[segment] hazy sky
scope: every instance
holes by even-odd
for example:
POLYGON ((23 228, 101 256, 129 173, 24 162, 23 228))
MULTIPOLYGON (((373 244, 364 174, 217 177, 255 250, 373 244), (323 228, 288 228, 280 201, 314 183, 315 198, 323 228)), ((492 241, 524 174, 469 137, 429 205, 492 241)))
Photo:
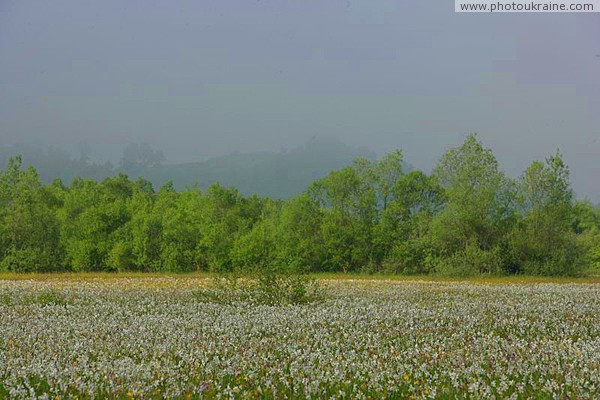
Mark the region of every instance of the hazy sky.
POLYGON ((291 1, 165 0, 0 0, 0 145, 21 142, 72 148, 78 142, 89 141, 98 157, 117 159, 127 142, 146 142, 163 150, 169 161, 192 161, 236 151, 273 150, 292 147, 315 135, 333 135, 352 145, 366 146, 380 154, 403 147, 408 162, 429 172, 446 148, 459 144, 467 133, 475 131, 493 150, 507 172, 515 177, 534 159, 542 159, 559 147, 569 163, 578 194, 600 200, 600 14, 455 14, 453 0, 314 0, 291 1))

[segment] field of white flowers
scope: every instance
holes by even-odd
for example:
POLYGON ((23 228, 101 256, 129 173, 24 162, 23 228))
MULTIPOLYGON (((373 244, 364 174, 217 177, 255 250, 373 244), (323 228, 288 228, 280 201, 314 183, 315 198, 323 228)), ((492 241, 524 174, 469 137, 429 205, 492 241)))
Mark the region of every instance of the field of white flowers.
POLYGON ((327 281, 327 297, 318 304, 271 306, 239 302, 224 304, 207 301, 196 295, 198 289, 210 283, 207 279, 163 277, 83 280, 0 281, 0 398, 256 398, 540 398, 581 399, 600 398, 600 284, 496 284, 372 281, 327 281))

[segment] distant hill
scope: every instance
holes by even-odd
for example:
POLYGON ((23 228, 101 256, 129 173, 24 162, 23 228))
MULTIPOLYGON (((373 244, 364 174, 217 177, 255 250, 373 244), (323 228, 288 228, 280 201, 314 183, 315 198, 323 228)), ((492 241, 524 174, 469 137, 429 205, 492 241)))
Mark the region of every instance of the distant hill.
POLYGON ((63 149, 55 147, 42 148, 34 145, 24 144, 0 146, 0 169, 4 169, 8 162, 9 158, 18 155, 22 156, 24 168, 32 164, 35 167, 42 181, 48 183, 59 177, 66 184, 70 184, 74 178, 79 177, 90 179, 101 180, 107 177, 114 175, 117 170, 110 162, 99 164, 90 162, 87 155, 84 151, 81 156, 76 158, 63 149))
POLYGON ((212 158, 202 162, 166 165, 135 171, 128 171, 132 177, 143 176, 158 187, 172 179, 177 189, 195 185, 204 188, 215 182, 234 187, 244 194, 258 194, 278 198, 286 198, 301 193, 316 179, 325 176, 331 171, 352 163, 355 158, 360 156, 375 160, 375 154, 364 148, 355 148, 333 139, 314 139, 301 146, 290 150, 277 153, 268 152, 238 153, 212 158))
POLYGON ((196 185, 202 189, 217 181, 227 187, 235 187, 244 194, 258 194, 278 198, 286 198, 300 193, 308 187, 312 181, 327 175, 331 171, 352 163, 355 158, 360 156, 375 160, 375 153, 367 149, 354 147, 332 138, 313 138, 303 145, 288 151, 272 152, 233 153, 229 155, 216 157, 200 162, 178 164, 146 165, 125 160, 117 168, 109 163, 101 164, 90 163, 86 157, 72 158, 67 152, 54 148, 43 150, 35 147, 21 145, 0 148, 0 162, 3 168, 11 156, 23 155, 24 165, 34 165, 43 181, 49 182, 59 177, 67 185, 76 177, 100 180, 120 172, 124 172, 133 178, 142 176, 152 182, 156 190, 171 179, 178 190, 196 185))

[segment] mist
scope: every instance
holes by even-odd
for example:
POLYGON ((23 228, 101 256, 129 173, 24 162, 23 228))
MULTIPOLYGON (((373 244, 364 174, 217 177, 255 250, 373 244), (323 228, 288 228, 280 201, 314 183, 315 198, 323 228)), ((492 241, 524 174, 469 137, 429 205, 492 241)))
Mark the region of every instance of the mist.
POLYGON ((570 167, 577 196, 600 201, 600 14, 455 14, 453 1, 421 2, 378 0, 312 2, 272 1, 83 1, 79 0, 29 1, 5 0, 0 3, 0 145, 29 144, 62 148, 74 154, 86 143, 94 160, 117 163, 128 143, 146 143, 163 152, 167 163, 196 162, 235 152, 275 152, 300 146, 314 136, 335 137, 352 147, 365 147, 379 155, 402 147, 407 163, 429 172, 445 150, 460 144, 468 133, 477 132, 485 145, 491 147, 508 175, 518 176, 532 160, 545 158, 559 148, 570 167))

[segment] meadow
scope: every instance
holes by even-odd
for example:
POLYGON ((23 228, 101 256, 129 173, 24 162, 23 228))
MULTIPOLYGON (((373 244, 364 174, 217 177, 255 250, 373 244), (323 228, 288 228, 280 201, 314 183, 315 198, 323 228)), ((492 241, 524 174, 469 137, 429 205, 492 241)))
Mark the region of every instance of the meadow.
POLYGON ((0 398, 408 398, 535 398, 588 399, 600 397, 600 286, 597 279, 508 278, 459 280, 421 279, 373 279, 362 277, 321 276, 318 281, 324 295, 307 304, 266 305, 244 296, 223 301, 214 277, 199 275, 140 275, 64 274, 4 276, 0 275, 0 398))

